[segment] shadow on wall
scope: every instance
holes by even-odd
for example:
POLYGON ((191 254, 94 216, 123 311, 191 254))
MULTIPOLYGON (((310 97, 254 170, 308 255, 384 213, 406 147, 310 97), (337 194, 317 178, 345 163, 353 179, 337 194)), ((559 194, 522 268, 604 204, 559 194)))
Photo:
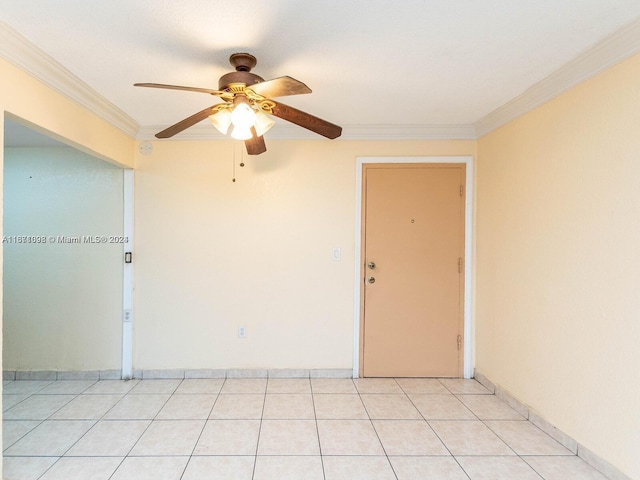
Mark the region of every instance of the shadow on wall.
POLYGON ((117 241, 123 230, 123 170, 58 142, 6 119, 4 163, 3 345, 3 369, 7 371, 61 370, 66 371, 105 370, 119 369, 121 348, 122 274, 123 243, 117 241))

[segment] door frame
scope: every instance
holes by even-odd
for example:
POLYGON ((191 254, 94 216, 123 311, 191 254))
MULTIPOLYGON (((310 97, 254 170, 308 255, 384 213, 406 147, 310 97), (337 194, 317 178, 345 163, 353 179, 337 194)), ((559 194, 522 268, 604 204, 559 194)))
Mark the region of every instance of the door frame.
POLYGON ((354 313, 353 378, 358 378, 360 374, 361 342, 361 317, 363 297, 362 286, 362 240, 363 172, 363 165, 373 163, 413 163, 417 164, 448 163, 464 164, 466 172, 465 191, 465 242, 464 281, 463 374, 464 378, 473 378, 473 318, 471 314, 472 302, 473 246, 473 191, 474 177, 472 156, 425 156, 423 157, 356 157, 355 254, 354 313))
POLYGON ((134 232, 134 169, 124 169, 123 174, 124 185, 123 192, 123 235, 126 240, 123 245, 123 297, 122 332, 122 354, 121 377, 124 381, 133 378, 133 302, 134 280, 133 252, 134 232), (127 260, 127 253, 131 254, 127 260))

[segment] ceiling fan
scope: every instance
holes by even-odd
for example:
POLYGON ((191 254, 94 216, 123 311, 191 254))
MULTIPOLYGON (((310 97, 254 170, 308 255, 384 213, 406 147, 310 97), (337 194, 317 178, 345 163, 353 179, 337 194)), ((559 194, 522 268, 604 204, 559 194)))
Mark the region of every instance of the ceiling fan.
POLYGON ((205 109, 175 124, 156 134, 156 138, 169 138, 209 117, 214 126, 225 135, 231 125, 231 137, 244 141, 249 155, 256 155, 266 152, 266 147, 263 135, 275 122, 265 114, 281 118, 330 139, 335 139, 343 133, 341 127, 307 113, 273 100, 274 97, 311 93, 311 89, 301 82, 289 76, 284 76, 266 81, 250 71, 258 63, 255 57, 247 53, 233 53, 229 60, 235 71, 225 74, 219 79, 218 90, 193 87, 152 83, 137 83, 133 86, 190 91, 205 93, 218 97, 224 101, 205 109))

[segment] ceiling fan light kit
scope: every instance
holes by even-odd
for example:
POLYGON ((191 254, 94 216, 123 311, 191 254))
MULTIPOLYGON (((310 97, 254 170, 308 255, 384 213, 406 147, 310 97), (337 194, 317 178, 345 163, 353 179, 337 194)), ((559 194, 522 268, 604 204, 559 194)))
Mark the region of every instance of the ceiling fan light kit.
POLYGON ((149 83, 137 83, 133 86, 192 91, 209 94, 220 98, 222 102, 207 108, 175 124, 156 134, 156 138, 169 138, 208 117, 217 130, 226 135, 232 125, 231 136, 236 139, 244 140, 248 154, 256 155, 266 152, 266 147, 263 136, 276 122, 267 115, 276 116, 330 139, 334 139, 340 136, 342 131, 341 127, 304 112, 275 101, 270 98, 275 97, 311 93, 311 89, 301 82, 291 77, 285 76, 266 81, 250 71, 258 63, 255 57, 247 53, 234 53, 229 60, 235 71, 225 74, 219 79, 218 90, 194 87, 149 83))

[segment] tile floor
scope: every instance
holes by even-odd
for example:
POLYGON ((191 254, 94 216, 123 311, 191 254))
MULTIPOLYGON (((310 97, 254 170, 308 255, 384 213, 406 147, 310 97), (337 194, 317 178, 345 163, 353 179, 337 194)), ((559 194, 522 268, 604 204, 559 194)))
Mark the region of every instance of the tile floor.
POLYGON ((16 381, 4 383, 3 408, 4 479, 9 480, 152 480, 269 480, 326 480, 509 479, 584 480, 605 478, 473 380, 399 379, 211 379, 106 381, 16 381))

